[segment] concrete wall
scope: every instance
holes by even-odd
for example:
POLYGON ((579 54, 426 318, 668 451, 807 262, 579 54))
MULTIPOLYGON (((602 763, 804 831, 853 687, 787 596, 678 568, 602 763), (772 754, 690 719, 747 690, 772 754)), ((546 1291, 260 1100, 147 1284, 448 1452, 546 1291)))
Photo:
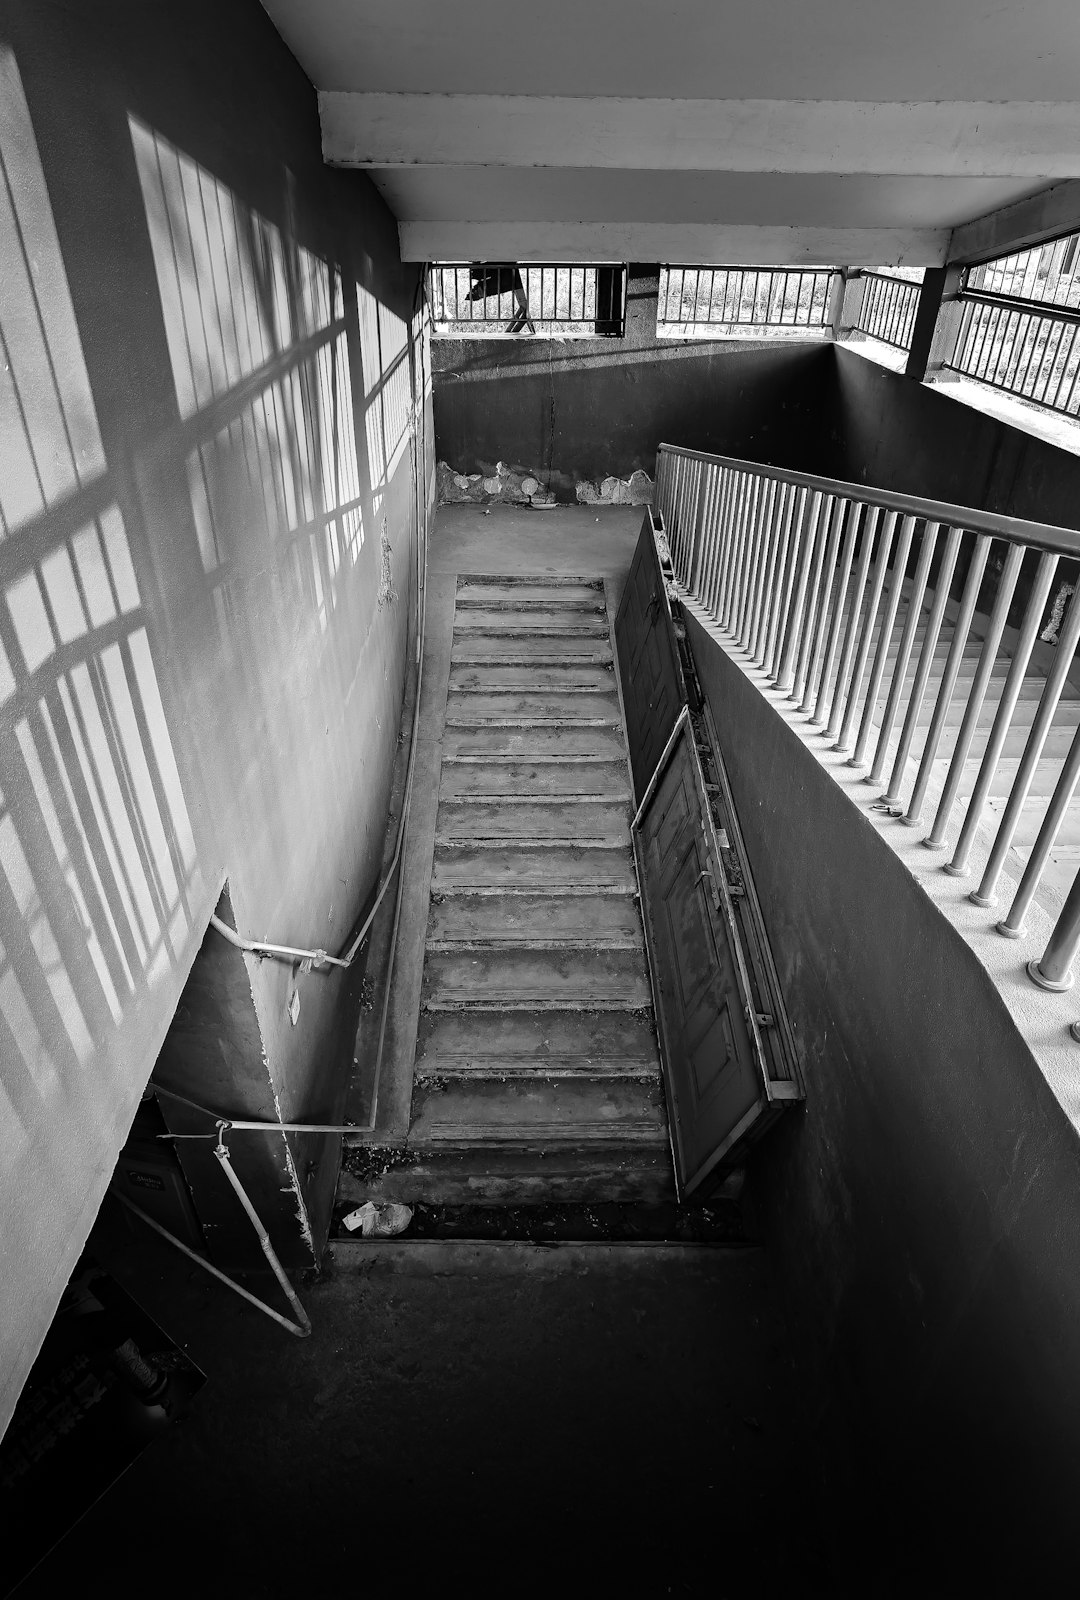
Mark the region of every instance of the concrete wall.
POLYGON ((727 761, 750 862, 804 1065, 807 1098, 754 1150, 747 1189, 759 1210, 792 1318, 806 1392, 819 1398, 822 1435, 852 1429, 884 1477, 884 1498, 835 1499, 838 1539, 863 1537, 883 1567, 909 1564, 919 1581, 905 1592, 993 1592, 1006 1573, 1026 1573, 1029 1582, 1055 1572, 1071 1538, 1080 1414, 1080 1153, 1074 1133, 980 964, 863 815, 858 814, 746 676, 690 616, 688 635, 727 761))
MULTIPOLYGON (((0 1427, 6 1419, 94 1216, 226 877, 240 931, 277 942, 336 949, 372 892, 382 850, 410 628, 416 513, 410 438, 417 275, 399 264, 394 222, 366 179, 323 169, 315 95, 255 0, 187 0, 164 8, 106 0, 89 8, 45 1, 0 8, 0 317, 6 349, 0 375, 0 1124, 0 1427)), ((299 978, 300 1018, 288 1020, 289 967, 248 959, 246 986, 257 1024, 257 1051, 243 1019, 216 1040, 225 1068, 236 1031, 262 1071, 257 1100, 297 1119, 327 1116, 340 1080, 346 986, 319 972, 299 978)), ((320 1218, 307 1204, 321 1152, 293 1148, 286 1246, 310 1261, 320 1218)))
POLYGON ((820 393, 830 415, 819 436, 822 453, 817 471, 838 478, 1080 529, 1080 457, 1041 440, 951 397, 943 388, 916 383, 886 369, 842 344, 831 347, 831 382, 823 376, 820 393))
POLYGON ((828 347, 820 344, 769 345, 722 342, 656 340, 657 268, 630 267, 625 338, 596 340, 502 339, 434 339, 433 346, 436 453, 460 472, 491 470, 499 459, 537 471, 562 499, 574 500, 574 482, 612 475, 625 478, 638 468, 654 473, 657 446, 663 441, 812 471, 819 456, 820 385, 828 385, 832 368, 828 347))

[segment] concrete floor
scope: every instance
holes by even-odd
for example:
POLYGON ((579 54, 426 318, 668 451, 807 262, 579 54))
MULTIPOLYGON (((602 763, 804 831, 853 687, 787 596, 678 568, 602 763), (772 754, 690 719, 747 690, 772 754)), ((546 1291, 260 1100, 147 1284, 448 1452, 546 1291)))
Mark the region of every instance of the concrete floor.
POLYGON ((432 1585, 474 1595, 733 1595, 828 1592, 827 1548, 812 1507, 816 1464, 798 1425, 782 1329, 773 1308, 764 1257, 754 1249, 586 1245, 560 1247, 349 1241, 336 1247, 332 1275, 303 1294, 315 1332, 296 1341, 157 1240, 124 1233, 98 1253, 210 1376, 189 1417, 153 1446, 19 1591, 19 1599, 84 1591, 186 1596, 282 1597, 380 1592, 411 1596, 432 1585))

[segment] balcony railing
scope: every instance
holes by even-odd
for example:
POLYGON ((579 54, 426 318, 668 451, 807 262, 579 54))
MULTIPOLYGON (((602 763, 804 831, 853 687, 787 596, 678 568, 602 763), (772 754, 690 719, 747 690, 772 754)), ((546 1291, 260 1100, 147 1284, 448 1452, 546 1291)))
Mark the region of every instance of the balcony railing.
POLYGON ((438 263, 431 266, 430 291, 434 331, 441 335, 486 337, 540 333, 567 336, 619 337, 624 333, 626 276, 625 265, 584 266, 559 264, 471 263, 438 263))
MULTIPOLYGON (((933 777, 943 779, 925 845, 944 850, 950 829, 960 825, 945 872, 966 877, 980 854, 981 880, 969 897, 977 906, 992 907, 1005 861, 1037 775, 1044 793, 1050 764, 1047 743, 1080 638, 1080 591, 1072 593, 1026 737, 1018 707, 1060 559, 1080 557, 1079 532, 662 445, 657 460, 657 496, 678 581, 768 676, 857 768, 869 765, 869 782, 888 781, 881 806, 919 827, 933 777), (1008 775, 1002 759, 1007 739, 1020 756, 992 842, 978 831, 992 793, 1008 775), (962 820, 958 800, 965 769, 981 747, 981 758, 962 820), (1004 655, 1001 646, 1014 599, 1020 599, 1019 629, 1004 655), (1017 587, 1027 553, 1032 552, 1023 590, 1017 587)), ((1008 912, 997 926, 1004 935, 1019 936, 1080 776, 1080 726, 1073 737, 1008 912)), ((1067 989, 1080 939, 1080 873, 1076 874, 1042 958, 1027 965, 1032 980, 1046 989, 1067 989)))
POLYGON ((720 266, 690 267, 670 266, 661 267, 657 326, 677 332, 705 328, 716 331, 771 330, 823 330, 829 323, 833 287, 840 276, 834 268, 802 269, 720 266))
POLYGON ((967 288, 961 291, 962 312, 955 350, 945 365, 955 371, 1052 410, 1075 417, 1080 411, 1080 341, 1080 309, 1046 304, 967 288))
POLYGON ((910 349, 920 294, 920 282, 886 273, 865 271, 863 275, 865 286, 856 326, 869 336, 903 350, 910 349))

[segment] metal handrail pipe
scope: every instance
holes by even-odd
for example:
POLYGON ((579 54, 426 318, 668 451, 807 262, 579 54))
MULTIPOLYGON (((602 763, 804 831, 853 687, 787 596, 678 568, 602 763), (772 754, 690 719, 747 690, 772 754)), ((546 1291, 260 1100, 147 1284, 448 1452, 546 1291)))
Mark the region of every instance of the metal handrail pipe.
POLYGON ((1032 981, 1041 988, 1055 992, 1062 992, 1072 987, 1073 981, 1072 966, 1080 946, 1080 871, 1074 880, 1042 956, 1036 961, 1028 962, 1027 971, 1032 981))
POLYGON ((779 520, 776 514, 778 500, 782 501, 786 486, 774 482, 767 493, 763 536, 761 542, 755 580, 752 586, 743 632, 745 648, 752 655, 763 607, 779 534, 779 520))
POLYGON ((806 493, 787 485, 775 581, 770 591, 774 596, 769 608, 767 625, 764 631, 760 655, 760 664, 770 678, 774 676, 775 662, 779 639, 797 552, 798 526, 801 502, 806 493))
POLYGON ((956 298, 962 302, 977 303, 1020 315, 1033 315, 1050 320, 1080 325, 1080 308, 1057 305, 1030 299, 999 294, 992 291, 961 289, 956 298))
MULTIPOLYGON (((874 630, 888 569, 898 517, 898 513, 888 512, 877 541, 877 551, 873 577, 862 630, 854 663, 852 667, 845 707, 837 741, 833 747, 837 753, 846 754, 850 747, 851 736, 857 715, 864 674, 874 640, 874 630)), ((872 508, 872 514, 876 519, 879 514, 878 508, 872 508)))
POLYGON ((837 501, 834 495, 823 496, 821 512, 817 521, 815 545, 806 606, 802 621, 802 634, 794 682, 789 698, 799 703, 801 709, 817 638, 819 606, 826 555, 832 541, 837 501))
POLYGON ((784 646, 795 590, 796 581, 804 546, 804 534, 807 518, 808 491, 804 488, 796 488, 792 500, 790 536, 785 556, 779 603, 771 626, 766 668, 770 681, 779 687, 784 646))
POLYGON ((935 500, 751 462, 743 459, 692 451, 666 443, 659 446, 659 453, 694 457, 732 467, 767 478, 775 478, 840 497, 852 499, 944 525, 958 525, 971 532, 982 533, 1080 560, 1080 531, 935 500))
POLYGON ((808 588, 825 504, 825 497, 821 491, 815 491, 805 508, 804 521, 805 536, 802 540, 793 601, 788 620, 780 671, 776 686, 782 692, 788 692, 790 698, 798 698, 791 693, 797 673, 808 588))
POLYGON ((900 789, 917 722, 935 656, 963 531, 960 527, 950 527, 937 576, 933 602, 920 653, 907 711, 895 757, 893 772, 884 801, 891 806, 901 804, 900 789))
POLYGON ((1008 913, 998 925, 998 931, 1009 937, 1021 937, 1024 932, 1023 918, 1039 885, 1046 863, 1080 779, 1080 727, 1073 736, 1071 746, 1008 913))
POLYGON ((951 645, 939 685, 934 711, 908 808, 902 820, 906 826, 914 827, 921 824, 921 812, 932 770, 954 692, 962 658, 966 649, 977 600, 992 542, 988 536, 979 535, 969 565, 959 610, 953 625, 951 645))
MULTIPOLYGON (((847 596, 859 520, 860 508, 853 502, 847 502, 844 517, 846 526, 841 551, 838 579, 828 639, 811 725, 827 725, 828 718, 825 714, 825 705, 833 679, 833 674, 845 621, 847 596)), ((849 631, 857 621, 857 617, 848 615, 849 631)))
POLYGON ((871 507, 863 522, 863 542, 852 595, 848 626, 834 686, 825 736, 833 741, 837 739, 847 706, 857 695, 857 685, 852 683, 850 676, 856 648, 872 627, 872 615, 864 615, 864 599, 881 514, 879 508, 871 507))
MULTIPOLYGON (((920 618, 932 560, 936 548, 940 525, 936 523, 926 523, 923 539, 909 600, 909 608, 901 638, 885 710, 880 729, 873 764, 866 780, 872 783, 880 782, 886 761, 888 743, 891 738, 906 680, 920 618)), ((902 582, 902 573, 897 573, 898 582, 902 582)))
POLYGON ((916 522, 915 516, 906 516, 901 523, 901 533, 893 564, 893 576, 889 591, 889 596, 878 639, 878 644, 854 752, 846 764, 856 769, 864 766, 866 753, 873 727, 873 715, 887 663, 888 652, 902 596, 906 570, 916 522))
POLYGON ((922 842, 928 849, 944 849, 945 835, 979 717, 985 700, 1025 553, 1024 546, 1014 545, 1008 549, 976 672, 973 678, 955 747, 930 834, 922 842))
POLYGON ((1006 681, 972 795, 970 799, 952 859, 943 868, 950 876, 968 876, 967 861, 1011 724, 1059 560, 1057 555, 1045 552, 1040 557, 1033 586, 1027 604, 1006 681))
POLYGON ((974 904, 984 907, 995 905, 994 890, 1030 789, 1064 686, 1080 636, 1080 590, 1073 595, 1060 633, 1053 660, 1010 794, 978 889, 968 895, 974 904))
POLYGON ((778 492, 778 501, 759 600, 753 621, 749 648, 752 657, 757 664, 761 664, 772 611, 775 604, 775 585, 777 573, 785 546, 788 522, 787 515, 792 493, 788 485, 782 484, 778 492))

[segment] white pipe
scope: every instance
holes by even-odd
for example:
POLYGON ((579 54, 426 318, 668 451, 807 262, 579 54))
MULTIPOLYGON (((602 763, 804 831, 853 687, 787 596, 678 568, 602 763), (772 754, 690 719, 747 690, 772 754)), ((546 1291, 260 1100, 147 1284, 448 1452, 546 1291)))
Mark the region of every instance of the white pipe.
MULTIPOLYGON (((126 1196, 118 1191, 113 1190, 114 1197, 123 1205, 202 1268, 297 1337, 307 1337, 311 1331, 310 1321, 300 1308, 304 1325, 294 1324, 226 1275, 201 1255, 171 1233, 126 1196)), ((295 1299, 290 1290, 290 1299, 295 1299)))

